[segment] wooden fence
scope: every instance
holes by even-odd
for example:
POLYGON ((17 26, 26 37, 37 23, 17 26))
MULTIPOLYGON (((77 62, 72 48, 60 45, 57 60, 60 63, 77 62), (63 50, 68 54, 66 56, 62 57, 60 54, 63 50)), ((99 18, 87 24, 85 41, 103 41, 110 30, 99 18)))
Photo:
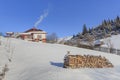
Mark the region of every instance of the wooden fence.
POLYGON ((92 50, 94 50, 98 51, 105 52, 113 54, 120 55, 120 50, 119 49, 111 48, 101 47, 97 47, 92 50))

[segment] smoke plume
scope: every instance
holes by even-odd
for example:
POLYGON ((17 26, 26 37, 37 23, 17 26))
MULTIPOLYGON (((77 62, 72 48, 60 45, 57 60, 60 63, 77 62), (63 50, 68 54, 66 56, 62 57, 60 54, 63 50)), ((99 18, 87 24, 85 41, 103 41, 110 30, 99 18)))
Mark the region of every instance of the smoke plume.
POLYGON ((38 21, 34 24, 34 27, 36 27, 42 22, 44 18, 46 18, 48 14, 48 10, 45 10, 43 14, 39 17, 38 21))

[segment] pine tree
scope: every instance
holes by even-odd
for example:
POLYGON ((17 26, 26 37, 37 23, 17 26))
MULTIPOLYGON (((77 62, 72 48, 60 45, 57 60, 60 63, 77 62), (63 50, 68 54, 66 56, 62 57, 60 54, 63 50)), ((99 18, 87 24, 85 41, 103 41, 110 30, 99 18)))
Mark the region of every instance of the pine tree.
POLYGON ((91 30, 90 27, 88 32, 91 33, 91 30))
POLYGON ((118 23, 120 22, 120 19, 118 15, 115 20, 117 24, 118 23))
POLYGON ((114 21, 113 20, 110 21, 112 26, 113 24, 114 26, 114 21))
POLYGON ((102 26, 105 26, 103 27, 107 26, 107 21, 105 19, 102 23, 102 26))
POLYGON ((120 28, 120 19, 118 15, 115 20, 117 30, 118 29, 120 28))
POLYGON ((83 25, 83 29, 82 33, 83 35, 87 33, 88 33, 88 31, 86 25, 86 24, 83 25))
POLYGON ((76 36, 74 34, 72 38, 75 38, 76 36))

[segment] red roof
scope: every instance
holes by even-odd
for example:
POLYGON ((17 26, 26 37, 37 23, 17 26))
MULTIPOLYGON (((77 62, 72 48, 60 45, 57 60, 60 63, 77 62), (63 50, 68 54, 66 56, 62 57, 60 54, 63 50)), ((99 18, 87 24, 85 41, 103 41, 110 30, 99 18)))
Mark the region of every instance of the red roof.
POLYGON ((24 32, 26 32, 37 31, 44 31, 39 29, 38 29, 34 27, 30 29, 24 32))

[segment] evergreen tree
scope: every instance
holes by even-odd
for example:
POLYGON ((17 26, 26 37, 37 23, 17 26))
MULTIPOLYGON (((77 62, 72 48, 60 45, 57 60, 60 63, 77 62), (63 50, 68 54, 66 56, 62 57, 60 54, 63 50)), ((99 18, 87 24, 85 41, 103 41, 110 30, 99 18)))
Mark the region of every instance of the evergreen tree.
POLYGON ((76 36, 74 34, 72 38, 75 38, 76 36))
POLYGON ((107 21, 105 19, 102 23, 102 26, 105 26, 103 27, 107 26, 107 21))
POLYGON ((108 19, 108 25, 111 25, 111 21, 112 20, 108 19))
POLYGON ((118 15, 115 20, 117 24, 118 23, 120 22, 120 19, 118 15))
POLYGON ((114 26, 114 21, 113 20, 110 21, 112 26, 113 24, 114 26))
POLYGON ((118 15, 115 20, 116 29, 120 29, 120 19, 118 15))
POLYGON ((90 27, 88 32, 91 33, 91 30, 90 27))
POLYGON ((87 33, 88 33, 88 31, 86 25, 86 24, 83 25, 83 29, 82 33, 83 35, 87 33))

